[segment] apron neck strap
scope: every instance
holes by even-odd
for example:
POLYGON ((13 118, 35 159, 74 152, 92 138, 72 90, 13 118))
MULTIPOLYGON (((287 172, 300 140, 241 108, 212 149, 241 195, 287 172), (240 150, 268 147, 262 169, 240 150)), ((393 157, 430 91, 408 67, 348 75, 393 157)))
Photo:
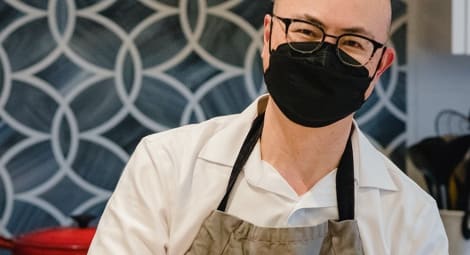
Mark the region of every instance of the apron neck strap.
POLYGON ((225 211, 229 197, 229 196, 238 177, 245 164, 254 148, 258 140, 261 136, 262 131, 264 122, 264 113, 257 115, 257 118, 253 122, 250 130, 244 141, 237 158, 234 164, 226 191, 224 196, 218 207, 218 211, 225 211))
POLYGON ((351 129, 347 144, 339 163, 336 178, 336 187, 339 221, 348 220, 353 220, 355 217, 355 192, 354 169, 353 154, 351 138, 354 129, 351 129))
MULTIPOLYGON (((353 128, 351 130, 346 147, 339 164, 336 177, 336 187, 339 219, 339 221, 354 219, 355 201, 354 168, 353 159, 353 155, 351 139, 353 128)), ((242 145, 237 158, 234 164, 226 190, 225 194, 217 209, 220 211, 225 211, 226 209, 230 194, 236 182, 239 175, 252 152, 258 140, 261 136, 264 122, 264 113, 262 113, 254 120, 250 129, 242 145)))

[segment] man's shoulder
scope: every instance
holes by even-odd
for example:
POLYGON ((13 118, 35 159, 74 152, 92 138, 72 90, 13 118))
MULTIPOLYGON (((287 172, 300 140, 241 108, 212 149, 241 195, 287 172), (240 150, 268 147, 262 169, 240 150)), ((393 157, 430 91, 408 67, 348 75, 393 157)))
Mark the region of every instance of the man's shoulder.
POLYGON ((226 115, 212 118, 199 123, 183 125, 179 127, 166 130, 161 132, 148 135, 143 138, 141 141, 149 146, 161 146, 169 148, 180 149, 201 145, 210 138, 235 120, 238 114, 234 114, 232 115, 226 115))
POLYGON ((382 237, 382 242, 385 248, 390 252, 385 253, 371 252, 371 254, 430 254, 429 251, 434 250, 446 250, 446 241, 445 232, 443 228, 435 200, 406 174, 385 156, 380 152, 376 153, 384 164, 383 172, 376 173, 387 175, 387 179, 393 184, 388 186, 394 188, 386 189, 365 187, 359 190, 359 209, 358 215, 359 227, 361 231, 361 236, 367 237, 374 236, 368 239, 372 243, 378 240, 375 235, 382 237), (416 249, 427 249, 428 253, 420 252, 416 249), (422 242, 409 242, 411 241, 422 240, 422 242))
MULTIPOLYGON (((401 169, 394 164, 387 156, 381 154, 388 173, 392 181, 396 187, 396 191, 385 191, 381 192, 381 200, 383 204, 383 208, 388 219, 400 219, 400 224, 397 221, 397 225, 403 224, 403 227, 411 227, 419 215, 427 215, 432 211, 437 212, 438 208, 436 202, 433 197, 420 186, 409 176, 401 169)), ((431 213, 434 215, 439 215, 436 213, 431 213)))
POLYGON ((415 203, 420 203, 429 205, 431 204, 435 204, 435 200, 420 186, 409 176, 401 169, 396 166, 390 159, 383 155, 383 159, 391 178, 397 187, 398 189, 397 195, 402 196, 410 201, 415 200, 415 203))
POLYGON ((380 190, 384 197, 395 199, 395 202, 404 201, 413 203, 417 206, 435 203, 434 199, 425 191, 401 169, 394 164, 383 152, 373 145, 365 135, 359 132, 358 138, 359 148, 360 171, 359 176, 359 183, 366 187, 374 187, 380 190))

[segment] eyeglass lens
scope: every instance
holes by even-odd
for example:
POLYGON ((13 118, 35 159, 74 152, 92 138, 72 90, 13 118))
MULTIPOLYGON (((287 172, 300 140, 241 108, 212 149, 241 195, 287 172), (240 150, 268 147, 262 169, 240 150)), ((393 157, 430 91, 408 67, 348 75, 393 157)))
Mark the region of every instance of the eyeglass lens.
MULTIPOLYGON (((325 35, 321 28, 307 22, 293 21, 288 25, 287 40, 291 48, 301 53, 311 53, 319 49, 324 41, 325 35)), ((338 56, 343 63, 353 66, 362 66, 368 63, 374 52, 374 46, 372 42, 364 38, 353 35, 341 35, 337 40, 337 46, 338 56)))

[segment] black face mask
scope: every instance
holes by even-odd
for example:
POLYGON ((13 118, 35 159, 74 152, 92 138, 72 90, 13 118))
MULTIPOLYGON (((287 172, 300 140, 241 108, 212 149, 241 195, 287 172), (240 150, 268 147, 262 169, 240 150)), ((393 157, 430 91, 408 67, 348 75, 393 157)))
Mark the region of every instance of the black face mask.
MULTIPOLYGON (((309 127, 324 127, 344 118, 359 109, 365 101, 364 95, 372 80, 369 76, 368 70, 364 67, 354 67, 343 64, 338 58, 335 46, 325 42, 320 49, 310 54, 301 54, 291 49, 288 44, 282 44, 275 50, 271 52, 269 68, 265 71, 265 80, 268 91, 276 104, 287 118, 298 124, 309 127)), ((297 48, 301 48, 300 42, 297 48)))

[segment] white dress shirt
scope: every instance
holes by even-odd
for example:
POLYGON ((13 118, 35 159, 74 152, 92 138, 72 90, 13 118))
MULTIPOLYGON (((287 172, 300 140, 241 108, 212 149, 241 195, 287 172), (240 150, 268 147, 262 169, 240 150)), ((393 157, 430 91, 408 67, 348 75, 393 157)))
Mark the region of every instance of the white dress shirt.
MULTIPOLYGON (((212 210, 216 209, 224 194, 232 168, 242 143, 254 119, 265 103, 267 96, 260 98, 240 114, 215 118, 199 124, 190 125, 145 137, 137 147, 128 163, 99 223, 98 229, 88 254, 137 254, 141 255, 154 254, 181 255, 188 249, 199 230, 202 223, 212 210)), ((378 255, 439 255, 448 254, 448 243, 435 201, 383 155, 374 148, 356 126, 352 138, 356 191, 355 210, 365 254, 378 255)), ((328 220, 338 218, 336 195, 336 169, 323 178, 308 192, 299 197, 273 166, 261 159, 259 142, 249 158, 230 196, 226 212, 259 226, 270 227, 287 227, 316 225, 328 220)))

